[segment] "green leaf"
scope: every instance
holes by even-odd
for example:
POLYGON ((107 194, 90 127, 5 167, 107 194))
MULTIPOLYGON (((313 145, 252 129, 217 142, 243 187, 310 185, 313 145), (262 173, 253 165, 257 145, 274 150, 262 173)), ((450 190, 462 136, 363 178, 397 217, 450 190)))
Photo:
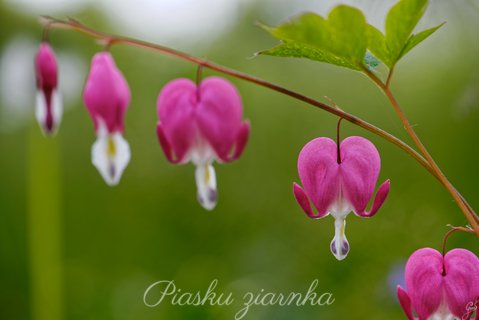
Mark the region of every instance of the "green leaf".
POLYGON ((368 42, 367 31, 367 24, 363 14, 359 9, 344 5, 340 5, 331 11, 327 19, 313 13, 306 13, 289 22, 283 24, 275 28, 263 27, 269 32, 278 39, 284 42, 277 47, 258 53, 285 57, 301 57, 337 65, 357 70, 362 68, 368 42))
POLYGON ((262 54, 281 57, 287 57, 304 58, 336 65, 356 70, 361 70, 358 66, 343 58, 338 57, 328 52, 320 50, 320 49, 297 42, 286 42, 270 49, 259 52, 258 54, 262 54))
POLYGON ((367 25, 368 37, 368 47, 372 54, 380 60, 383 61, 389 68, 391 65, 389 49, 387 45, 385 36, 377 29, 371 25, 367 25))
POLYGON ((401 56, 401 53, 405 47, 408 40, 415 27, 423 15, 428 5, 428 0, 400 0, 389 12, 386 19, 386 42, 390 52, 390 59, 392 64, 398 61, 401 56))
POLYGON ((406 54, 412 49, 431 35, 437 30, 445 24, 445 22, 444 22, 437 26, 412 35, 408 40, 404 48, 401 53, 400 58, 406 54))

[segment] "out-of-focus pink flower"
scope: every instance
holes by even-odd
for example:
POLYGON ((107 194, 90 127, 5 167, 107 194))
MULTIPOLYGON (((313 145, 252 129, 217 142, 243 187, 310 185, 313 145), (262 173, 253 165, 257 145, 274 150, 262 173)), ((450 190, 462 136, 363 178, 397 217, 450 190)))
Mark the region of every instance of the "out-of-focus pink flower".
POLYGON ((36 108, 35 112, 37 120, 42 130, 45 135, 53 135, 57 130, 62 118, 63 110, 61 95, 58 90, 58 73, 57 60, 54 52, 47 42, 42 42, 35 57, 35 67, 37 94, 36 97, 36 108))
POLYGON ((479 313, 476 309, 479 305, 479 259, 474 253, 464 249, 455 249, 450 251, 444 256, 436 250, 429 248, 422 248, 413 253, 406 264, 405 275, 407 292, 398 285, 397 293, 400 303, 409 320, 451 320, 456 319, 469 320, 476 311, 475 320, 479 319, 479 313), (413 309, 416 313, 419 318, 414 317, 413 309))
POLYGON ((297 201, 309 217, 316 219, 322 218, 330 214, 335 218, 335 235, 330 246, 331 251, 338 260, 344 259, 348 254, 350 247, 345 234, 345 219, 352 210, 358 217, 370 217, 374 215, 384 202, 389 192, 390 186, 389 180, 385 181, 379 188, 370 211, 365 210, 373 195, 380 170, 380 157, 374 145, 369 141, 361 137, 352 136, 345 139, 339 146, 331 139, 322 137, 314 139, 305 145, 301 151, 298 160, 298 172, 304 189, 297 184, 293 183, 293 191, 297 201), (310 199, 318 212, 314 213, 310 203, 310 199))
POLYGON ((123 138, 125 114, 130 102, 130 90, 126 81, 120 70, 117 67, 111 54, 107 52, 100 52, 93 57, 90 71, 84 91, 84 102, 93 120, 96 132, 97 138, 96 142, 92 145, 92 161, 108 185, 115 185, 119 183, 122 174, 130 159, 130 148, 128 142, 123 138))
POLYGON ((215 207, 217 200, 216 177, 212 164, 214 160, 221 162, 229 162, 237 159, 241 154, 247 142, 250 129, 249 123, 242 120, 243 108, 239 94, 233 85, 224 79, 216 77, 209 77, 201 82, 199 86, 187 79, 176 79, 165 86, 158 97, 157 108, 159 119, 157 130, 158 139, 169 162, 182 164, 191 161, 196 165, 196 179, 198 199, 203 207, 210 210, 215 207))

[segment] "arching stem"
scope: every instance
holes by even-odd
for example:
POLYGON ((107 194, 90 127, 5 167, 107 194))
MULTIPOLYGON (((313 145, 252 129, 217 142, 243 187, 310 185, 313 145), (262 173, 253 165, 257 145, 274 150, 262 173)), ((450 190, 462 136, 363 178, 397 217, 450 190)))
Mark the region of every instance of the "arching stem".
POLYGON ((332 107, 312 98, 264 80, 208 61, 167 47, 131 38, 103 33, 90 28, 71 18, 65 21, 49 17, 42 17, 42 22, 45 27, 46 23, 51 28, 56 28, 71 29, 98 39, 109 39, 110 45, 117 44, 121 44, 148 49, 178 58, 224 74, 262 86, 294 98, 326 111, 375 134, 387 140, 400 148, 412 157, 442 183, 452 196, 467 219, 473 228, 477 236, 479 236, 479 218, 471 207, 463 197, 447 179, 437 165, 413 130, 406 117, 389 88, 392 73, 391 72, 385 85, 379 78, 366 68, 362 71, 371 78, 381 89, 388 98, 402 122, 408 133, 422 154, 419 153, 406 143, 387 132, 363 120, 336 107, 332 107))

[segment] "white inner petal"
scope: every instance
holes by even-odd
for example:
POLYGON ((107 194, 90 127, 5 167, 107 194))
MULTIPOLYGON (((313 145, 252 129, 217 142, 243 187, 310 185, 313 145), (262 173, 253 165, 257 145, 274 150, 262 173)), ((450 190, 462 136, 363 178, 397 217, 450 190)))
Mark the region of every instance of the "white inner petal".
POLYGON ((203 207, 208 210, 212 210, 216 206, 217 200, 216 176, 214 168, 209 162, 205 164, 201 164, 196 166, 195 174, 195 178, 197 186, 197 190, 198 200, 203 207))
POLYGON ((35 113, 36 119, 43 132, 44 132, 47 113, 47 109, 46 100, 45 96, 42 90, 37 90, 36 96, 35 113))
POLYGON ((198 132, 194 145, 189 154, 191 161, 197 166, 207 164, 212 162, 216 157, 215 153, 213 149, 205 139, 198 132))
POLYGON ((340 187, 340 191, 338 196, 336 200, 331 206, 329 209, 331 215, 336 219, 345 219, 348 214, 352 211, 352 207, 350 203, 346 199, 343 194, 342 189, 342 187, 340 187))
POLYGON ((431 320, 460 320, 460 319, 451 314, 434 314, 428 319, 431 320))
POLYGON ((343 195, 342 188, 340 188, 340 192, 336 200, 329 209, 330 214, 335 220, 335 234, 333 239, 330 245, 330 248, 334 256, 339 260, 345 259, 350 249, 348 241, 345 234, 346 218, 352 210, 351 204, 347 201, 343 195))
POLYGON ((443 301, 438 309, 434 314, 429 317, 429 320, 461 320, 453 315, 449 310, 445 301, 445 297, 443 297, 443 301))
POLYGON ((52 104, 51 108, 53 120, 53 132, 56 132, 61 121, 63 114, 63 108, 62 97, 60 93, 57 89, 54 89, 52 93, 52 104))
POLYGON ((35 112, 35 116, 38 123, 44 134, 50 134, 55 134, 57 130, 63 114, 63 107, 61 95, 56 88, 52 92, 51 102, 52 124, 52 131, 49 133, 47 131, 47 107, 46 98, 42 90, 37 90, 36 99, 35 112))
POLYGON ((130 149, 128 142, 123 138, 121 134, 117 132, 110 135, 102 123, 97 132, 97 139, 92 148, 92 163, 98 170, 107 184, 113 186, 118 184, 125 169, 129 162, 131 156, 130 149))
POLYGON ((346 237, 345 232, 346 221, 345 218, 336 218, 335 221, 335 235, 331 243, 331 250, 333 254, 338 260, 342 260, 346 258, 346 257, 349 252, 349 244, 346 237))

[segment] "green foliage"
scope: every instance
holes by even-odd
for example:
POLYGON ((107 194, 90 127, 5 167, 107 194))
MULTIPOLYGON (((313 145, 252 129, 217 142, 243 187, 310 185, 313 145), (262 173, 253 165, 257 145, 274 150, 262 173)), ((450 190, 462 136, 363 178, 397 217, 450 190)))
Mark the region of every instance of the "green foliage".
POLYGON ((390 59, 390 52, 384 35, 377 29, 373 25, 368 25, 368 47, 371 52, 380 60, 389 66, 391 62, 390 59))
POLYGON ((428 29, 427 29, 416 34, 411 35, 406 43, 406 44, 399 57, 400 58, 402 57, 417 45, 423 41, 431 35, 437 30, 445 24, 445 22, 444 22, 439 25, 435 27, 428 29))
POLYGON ((327 19, 313 13, 307 13, 291 21, 274 28, 263 27, 275 37, 283 41, 280 45, 274 48, 259 53, 276 56, 301 57, 337 65, 357 70, 361 70, 368 43, 367 32, 367 24, 363 13, 357 9, 346 5, 342 5, 335 8, 329 15, 327 19))
POLYGON ((428 0, 400 0, 389 12, 386 19, 386 33, 384 41, 389 51, 389 55, 385 62, 390 67, 394 66, 402 57, 414 47, 428 37, 443 25, 442 23, 438 26, 412 35, 412 33, 417 24, 424 14, 428 4, 428 0))
POLYGON ((393 62, 398 60, 409 38, 415 27, 425 12, 428 2, 427 0, 402 0, 392 7, 387 16, 386 21, 386 43, 389 50, 390 58, 393 62))
POLYGON ((440 28, 443 24, 423 31, 416 34, 412 33, 417 24, 424 14, 428 4, 428 0, 401 0, 389 10, 386 20, 386 35, 373 26, 368 24, 362 12, 356 8, 344 5, 340 5, 332 10, 327 19, 313 13, 306 13, 274 28, 261 26, 282 43, 277 46, 258 53, 261 54, 284 57, 305 58, 328 63, 360 71, 366 68, 374 68, 380 59, 390 69, 408 52, 440 28))

